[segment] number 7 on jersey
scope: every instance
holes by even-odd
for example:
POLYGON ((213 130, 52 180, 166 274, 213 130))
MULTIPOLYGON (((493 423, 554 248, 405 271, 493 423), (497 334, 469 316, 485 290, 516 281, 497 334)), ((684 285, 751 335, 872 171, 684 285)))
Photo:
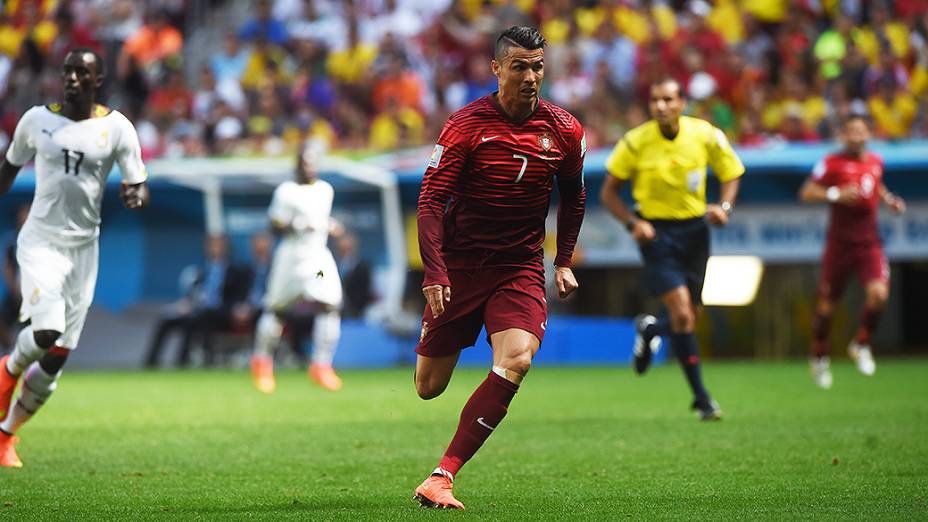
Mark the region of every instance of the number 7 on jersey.
POLYGON ((521 180, 526 170, 528 160, 526 156, 521 154, 513 154, 513 158, 522 160, 522 163, 520 171, 517 177, 513 183, 519 183, 521 180))

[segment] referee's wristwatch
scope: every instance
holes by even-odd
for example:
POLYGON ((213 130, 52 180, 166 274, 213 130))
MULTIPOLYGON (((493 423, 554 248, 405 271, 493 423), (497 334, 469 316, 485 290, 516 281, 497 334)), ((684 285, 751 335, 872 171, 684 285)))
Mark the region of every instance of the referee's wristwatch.
POLYGON ((719 206, 726 214, 726 215, 730 216, 732 215, 734 210, 734 206, 731 203, 727 201, 722 201, 719 206))

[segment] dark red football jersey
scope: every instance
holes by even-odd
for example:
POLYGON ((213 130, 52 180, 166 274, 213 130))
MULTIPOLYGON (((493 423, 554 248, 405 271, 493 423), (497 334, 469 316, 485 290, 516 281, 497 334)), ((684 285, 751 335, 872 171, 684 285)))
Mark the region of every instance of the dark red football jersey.
POLYGON ((827 187, 835 186, 856 185, 862 197, 856 204, 848 205, 835 203, 831 205, 831 213, 827 240, 845 243, 870 243, 879 241, 878 224, 877 220, 880 200, 880 191, 883 181, 883 162, 879 155, 867 151, 861 159, 842 153, 829 155, 819 162, 813 170, 812 178, 815 182, 827 187))
POLYGON ((466 105, 450 117, 439 136, 424 176, 418 203, 418 236, 425 273, 423 285, 448 284, 447 269, 500 265, 528 265, 542 267, 545 227, 555 175, 558 181, 560 200, 558 219, 556 265, 569 267, 584 213, 585 195, 582 172, 586 145, 583 127, 568 111, 542 100, 529 117, 520 122, 513 121, 502 110, 492 94, 466 105))

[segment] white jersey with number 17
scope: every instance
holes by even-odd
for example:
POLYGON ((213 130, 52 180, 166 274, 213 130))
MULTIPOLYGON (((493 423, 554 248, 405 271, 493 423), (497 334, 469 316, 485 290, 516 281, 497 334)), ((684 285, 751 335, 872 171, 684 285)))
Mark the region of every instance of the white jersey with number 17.
POLYGON ((122 180, 130 184, 138 184, 147 180, 147 173, 141 159, 141 150, 137 133, 130 121, 119 112, 99 105, 95 106, 93 117, 76 122, 61 114, 61 105, 54 104, 47 106, 35 106, 25 113, 17 125, 12 142, 6 154, 7 161, 21 167, 34 156, 36 183, 33 204, 22 233, 37 234, 53 244, 65 247, 78 246, 98 238, 102 198, 107 178, 114 164, 118 162, 122 180))

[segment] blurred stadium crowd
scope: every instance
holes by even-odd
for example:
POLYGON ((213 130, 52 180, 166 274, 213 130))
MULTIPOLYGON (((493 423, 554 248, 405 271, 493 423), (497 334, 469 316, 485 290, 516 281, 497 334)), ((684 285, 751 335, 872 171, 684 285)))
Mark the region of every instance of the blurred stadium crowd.
POLYGON ((545 97, 571 110, 585 125, 590 146, 609 146, 629 128, 645 120, 648 82, 667 74, 679 78, 691 97, 689 112, 712 120, 743 146, 759 145, 772 140, 811 142, 831 138, 843 113, 865 111, 872 115, 878 136, 889 140, 928 136, 928 2, 921 0, 720 0, 714 1, 570 0, 192 0, 5 0, 0 22, 0 149, 5 148, 19 115, 30 105, 54 99, 58 87, 57 67, 68 48, 85 45, 100 50, 109 65, 108 101, 137 123, 146 158, 236 154, 277 154, 290 151, 306 136, 322 137, 337 149, 370 152, 422 145, 434 138, 449 113, 496 88, 488 63, 496 33, 509 25, 536 24, 547 38, 545 97), (232 27, 215 13, 236 12, 243 13, 232 27), (192 4, 207 14, 191 23, 192 4), (196 32, 213 30, 215 38, 195 38, 196 32))

